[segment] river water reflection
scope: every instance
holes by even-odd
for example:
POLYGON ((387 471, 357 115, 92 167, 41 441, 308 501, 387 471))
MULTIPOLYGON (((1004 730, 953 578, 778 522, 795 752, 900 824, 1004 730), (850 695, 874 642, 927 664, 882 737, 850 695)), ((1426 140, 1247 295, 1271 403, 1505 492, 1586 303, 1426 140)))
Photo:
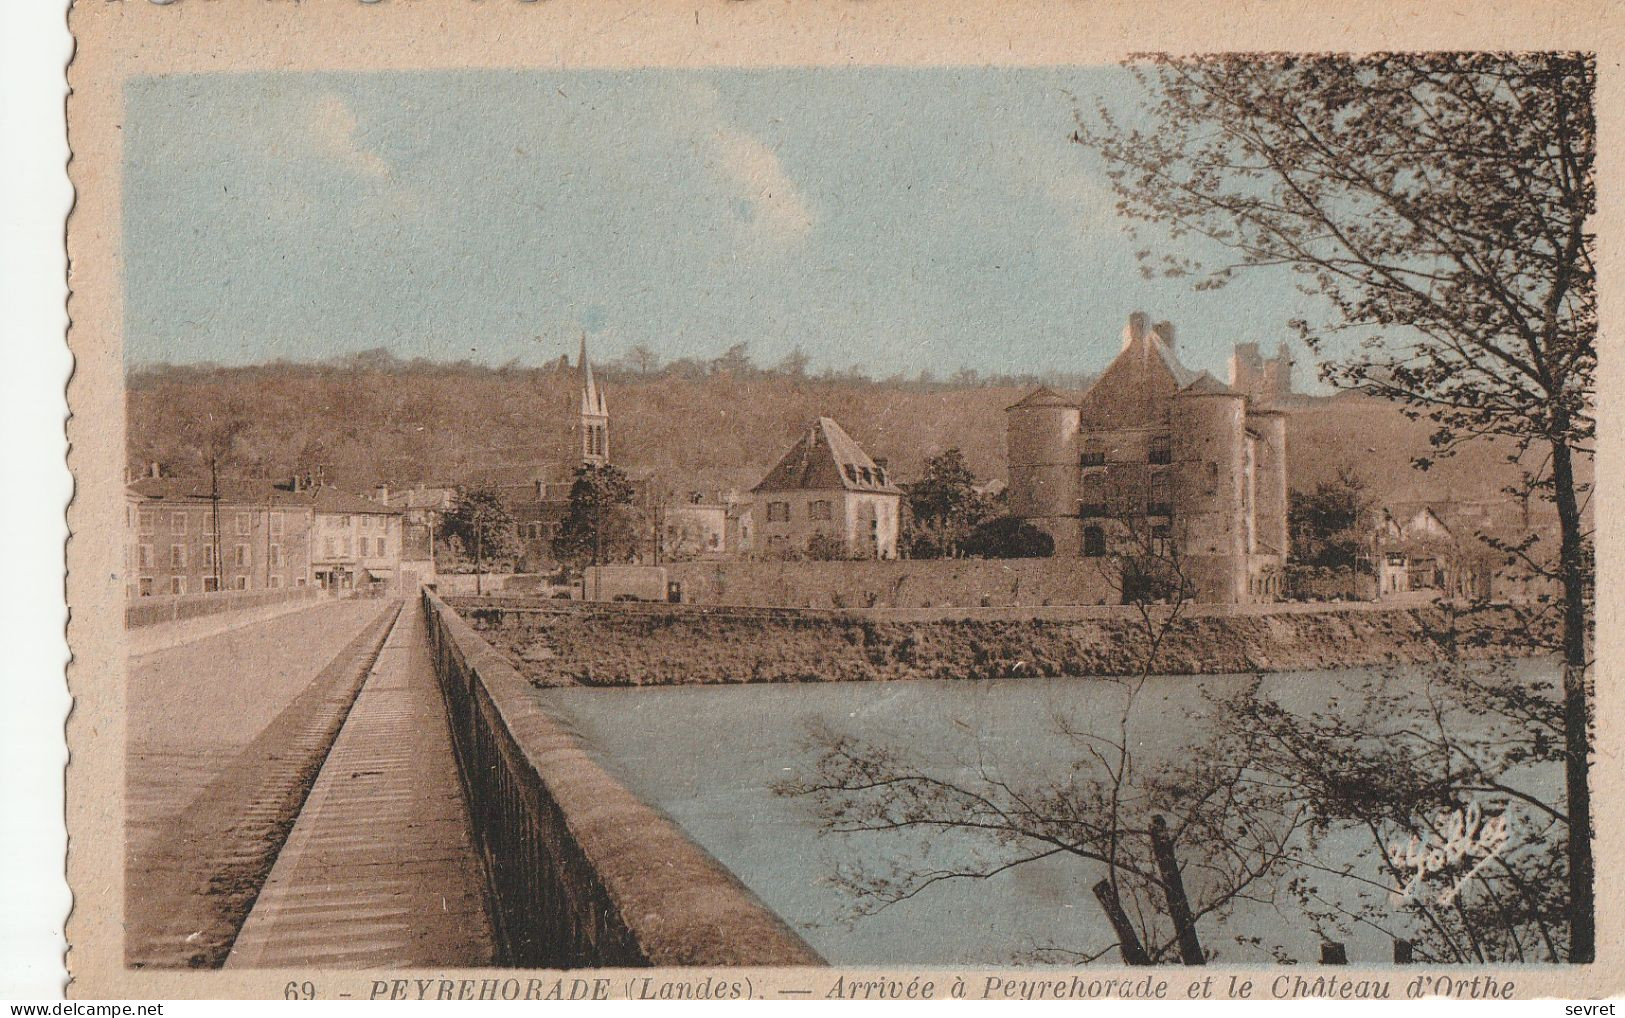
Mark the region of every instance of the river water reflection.
MULTIPOLYGON (((849 860, 884 861, 899 845, 897 834, 822 835, 806 801, 773 793, 775 782, 807 774, 818 753, 808 738, 817 725, 904 750, 915 764, 943 777, 969 777, 979 768, 1025 782, 1063 773, 1080 757, 1075 745, 1058 731, 1057 716, 1083 729, 1115 728, 1128 695, 1121 683, 1093 678, 876 683, 783 684, 537 690, 542 702, 580 735, 602 764, 646 801, 662 809, 803 935, 834 964, 1002 965, 1049 945, 1083 950, 1114 940, 1089 889, 1103 874, 1100 867, 1067 857, 1023 865, 991 879, 946 882, 876 915, 850 919, 851 899, 828 877, 849 860)), ((1206 694, 1240 690, 1253 680, 1245 676, 1151 677, 1134 699, 1128 730, 1140 766, 1197 749, 1205 737, 1206 694)), ((1302 919, 1272 906, 1247 906, 1221 928, 1204 930, 1204 943, 1231 963, 1268 962, 1268 956, 1235 943, 1238 936, 1260 935, 1311 961, 1319 937, 1302 919)), ((1315 711, 1368 676, 1359 671, 1273 674, 1259 691, 1294 711, 1315 711)), ((1349 935, 1350 961, 1386 961, 1390 948, 1387 939, 1349 935)), ((1519 677, 1552 676, 1551 665, 1527 660, 1511 666, 1519 677)))

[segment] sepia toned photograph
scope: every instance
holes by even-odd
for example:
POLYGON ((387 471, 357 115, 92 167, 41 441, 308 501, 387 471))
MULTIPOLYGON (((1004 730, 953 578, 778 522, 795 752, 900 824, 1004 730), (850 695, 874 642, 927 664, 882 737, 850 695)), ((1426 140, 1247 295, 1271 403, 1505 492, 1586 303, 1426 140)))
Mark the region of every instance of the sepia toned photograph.
MULTIPOLYGON (((891 999, 930 972, 990 999, 1199 996, 1388 999, 1607 995, 1617 909, 1607 893, 1597 646, 1598 49, 1522 47, 1143 45, 1070 60, 533 60, 515 63, 170 60, 162 46, 84 70, 118 89, 89 98, 80 211, 79 355, 77 552, 78 724, 107 724, 73 811, 105 838, 79 937, 92 986, 174 996, 891 999)), ((93 40, 124 25, 213 27, 223 15, 145 6, 81 16, 93 40)))

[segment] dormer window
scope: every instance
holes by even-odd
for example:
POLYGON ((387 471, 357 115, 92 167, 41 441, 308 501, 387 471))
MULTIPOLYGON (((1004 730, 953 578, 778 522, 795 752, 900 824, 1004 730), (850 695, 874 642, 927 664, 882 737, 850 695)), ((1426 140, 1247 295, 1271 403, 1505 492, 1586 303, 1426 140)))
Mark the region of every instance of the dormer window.
POLYGON ((881 485, 885 485, 887 482, 884 468, 876 467, 875 472, 876 482, 881 485))
POLYGON ((858 474, 856 466, 852 464, 847 464, 845 467, 845 472, 849 480, 855 483, 858 483, 858 474))

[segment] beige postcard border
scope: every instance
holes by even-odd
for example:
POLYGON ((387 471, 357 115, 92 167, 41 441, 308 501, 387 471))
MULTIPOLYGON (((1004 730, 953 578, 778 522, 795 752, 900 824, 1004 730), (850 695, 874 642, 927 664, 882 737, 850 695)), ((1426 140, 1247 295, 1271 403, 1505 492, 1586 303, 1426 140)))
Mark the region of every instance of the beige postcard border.
MULTIPOLYGON (((69 15, 76 41, 68 114, 76 204, 69 221, 71 350, 77 367, 68 388, 74 500, 69 512, 70 689, 76 702, 68 723, 68 874, 75 905, 68 924, 70 996, 142 998, 279 997, 290 979, 314 981, 323 996, 369 996, 379 980, 507 977, 502 972, 132 971, 122 968, 124 671, 120 542, 125 441, 119 196, 123 83, 131 76, 186 71, 505 67, 980 65, 1102 64, 1138 51, 1465 49, 1581 49, 1599 53, 1599 240, 1603 322, 1599 401, 1605 423, 1620 409, 1622 378, 1613 337, 1625 284, 1617 255, 1625 150, 1617 143, 1625 112, 1619 8, 1602 2, 1449 2, 1445 0, 1292 0, 1216 3, 1211 0, 1012 0, 976 4, 965 0, 750 0, 542 0, 177 0, 78 0, 69 15)), ((1496 973, 1514 982, 1516 997, 1615 995, 1625 991, 1621 825, 1619 599, 1611 597, 1620 551, 1609 508, 1619 499, 1618 433, 1606 424, 1600 430, 1598 484, 1598 719, 1595 814, 1598 831, 1599 961, 1585 970, 1513 968, 1496 973)), ((1232 974, 1254 981, 1258 998, 1279 969, 1214 967, 1200 972, 1156 969, 1175 998, 1209 975, 1220 997, 1232 974)), ((825 996, 839 972, 745 971, 757 996, 788 986, 825 996)), ((1296 975, 1393 979, 1396 995, 1419 974, 1469 975, 1486 970, 1298 968, 1296 975)), ((988 976, 1011 972, 938 969, 894 972, 902 992, 915 975, 931 979, 940 997, 962 976, 974 998, 988 976)), ((634 972, 585 972, 621 996, 634 972)))

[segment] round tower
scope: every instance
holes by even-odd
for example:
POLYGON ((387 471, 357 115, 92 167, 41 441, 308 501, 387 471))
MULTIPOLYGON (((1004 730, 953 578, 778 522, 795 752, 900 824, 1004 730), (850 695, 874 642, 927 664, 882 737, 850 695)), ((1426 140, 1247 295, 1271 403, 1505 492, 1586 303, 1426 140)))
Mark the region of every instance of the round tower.
POLYGON ((1246 398, 1204 373, 1197 381, 1176 393, 1170 414, 1174 504, 1174 534, 1181 567, 1199 600, 1234 604, 1246 600, 1248 582, 1246 493, 1247 475, 1246 398))
POLYGON ((1076 543, 1075 527, 1078 472, 1076 449, 1079 430, 1079 408, 1074 402, 1046 388, 1041 388, 1007 410, 1007 451, 1010 474, 1009 505, 1011 514, 1046 530, 1056 540, 1056 555, 1064 554, 1063 549, 1076 543))

